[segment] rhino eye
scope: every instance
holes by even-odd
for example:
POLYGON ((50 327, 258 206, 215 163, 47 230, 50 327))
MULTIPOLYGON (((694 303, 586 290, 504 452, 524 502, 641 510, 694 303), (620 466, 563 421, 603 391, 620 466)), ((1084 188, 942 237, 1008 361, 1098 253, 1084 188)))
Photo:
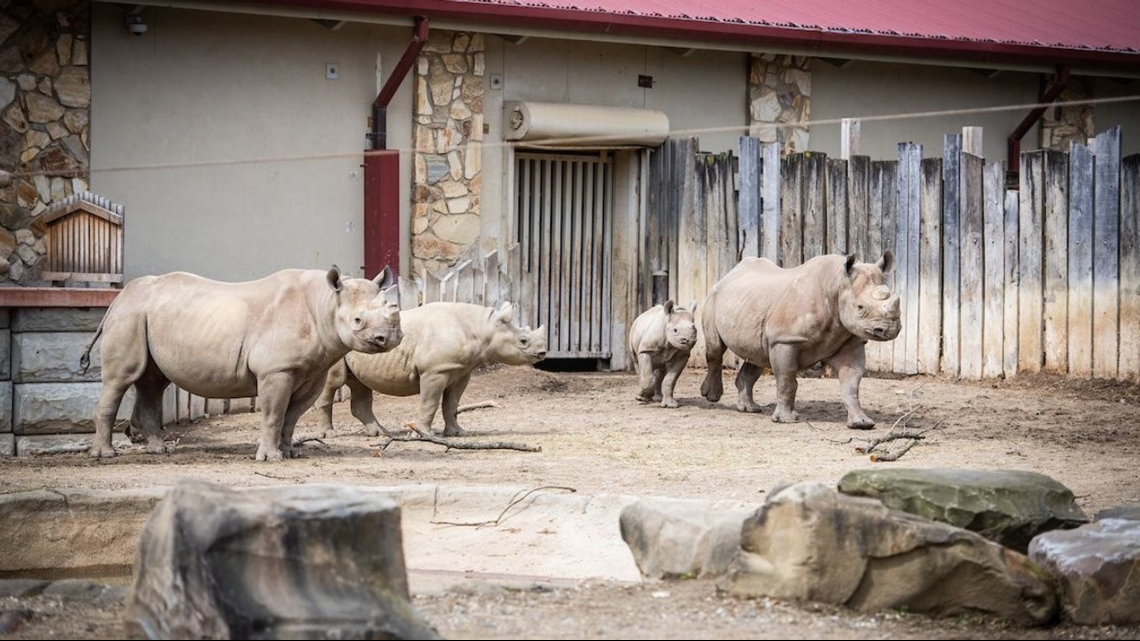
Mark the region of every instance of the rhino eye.
POLYGON ((674 327, 672 330, 673 333, 677 333, 678 331, 678 329, 674 327))
POLYGON ((523 346, 525 346, 528 344, 528 340, 525 338, 521 338, 520 340, 520 344, 523 346))
POLYGON ((857 307, 858 311, 863 311, 865 310, 865 306, 863 305, 858 305, 857 307))

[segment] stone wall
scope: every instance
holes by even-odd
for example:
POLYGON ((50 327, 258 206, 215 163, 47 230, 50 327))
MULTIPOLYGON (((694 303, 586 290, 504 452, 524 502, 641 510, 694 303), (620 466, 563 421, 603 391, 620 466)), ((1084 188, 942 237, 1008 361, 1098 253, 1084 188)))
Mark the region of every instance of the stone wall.
POLYGON ((808 150, 809 135, 807 126, 785 126, 807 122, 810 116, 811 77, 810 58, 771 54, 753 54, 751 58, 748 83, 749 99, 749 135, 766 142, 781 142, 784 155, 808 150))
MULTIPOLYGON (((1039 123, 1039 143, 1041 148, 1068 152, 1070 148, 1070 142, 1074 141, 1084 144, 1095 135, 1093 121, 1094 105, 1081 105, 1054 106, 1046 109, 1039 123)), ((1057 100, 1061 102, 1084 100, 1093 98, 1093 81, 1088 78, 1072 78, 1057 100)))
MULTIPOLYGON (((91 355, 91 367, 85 372, 80 371, 79 360, 105 312, 106 308, 14 308, 0 310, 0 455, 30 455, 44 452, 81 450, 89 446, 94 428, 93 415, 101 390, 98 343, 91 355)), ((119 419, 129 419, 132 407, 133 392, 129 392, 120 409, 119 419)), ((116 439, 121 442, 124 436, 116 433, 116 439)))
POLYGON ((484 54, 484 38, 482 34, 434 30, 417 59, 415 75, 414 165, 412 215, 412 266, 415 273, 428 272, 442 276, 480 236, 481 151, 483 136, 484 54))
POLYGON ((44 230, 35 220, 49 205, 88 188, 89 122, 90 89, 89 66, 90 2, 86 0, 0 0, 0 282, 27 284, 37 282, 45 249, 44 230))

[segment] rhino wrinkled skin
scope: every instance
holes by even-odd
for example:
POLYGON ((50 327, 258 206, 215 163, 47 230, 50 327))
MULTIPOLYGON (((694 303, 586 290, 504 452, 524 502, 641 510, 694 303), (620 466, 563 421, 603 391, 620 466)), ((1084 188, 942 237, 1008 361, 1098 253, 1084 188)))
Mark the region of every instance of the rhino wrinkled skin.
POLYGON ((326 433, 332 431, 332 404, 336 390, 347 384, 351 393, 351 413, 365 425, 366 435, 390 434, 377 420, 372 409, 373 391, 393 396, 420 396, 418 429, 429 430, 442 401, 445 436, 460 436, 467 433, 459 425, 456 418, 459 401, 475 369, 486 364, 530 365, 545 358, 547 350, 545 326, 533 330, 519 327, 512 322, 512 305, 506 302, 500 310, 468 303, 436 302, 402 312, 404 339, 398 348, 383 354, 349 353, 331 369, 324 390, 316 404, 318 420, 326 433))
POLYGON ((656 306, 644 312, 636 318, 629 331, 629 348, 639 376, 639 393, 637 400, 644 402, 661 402, 661 407, 676 408, 678 404, 673 395, 676 381, 688 362, 690 353, 697 340, 697 330, 693 314, 696 309, 696 301, 692 302, 689 308, 677 307, 671 299, 660 305, 656 306))
POLYGON ((320 394, 329 367, 351 350, 374 353, 396 348, 402 340, 397 288, 388 267, 373 280, 342 277, 335 265, 330 271, 289 269, 256 281, 226 284, 183 272, 132 279, 110 306, 82 360, 85 367, 93 343, 102 336, 102 391, 95 413, 96 435, 90 453, 94 458, 115 456, 111 443, 112 424, 125 391, 133 384, 137 393, 131 424, 146 436, 148 453, 164 453, 161 423, 163 390, 172 382, 189 393, 208 398, 256 397, 263 421, 256 457, 258 461, 293 457, 292 434, 297 420, 320 394))
POLYGON ((901 330, 899 299, 883 283, 883 275, 893 267, 893 254, 887 251, 877 263, 857 263, 854 256, 830 255, 816 257, 797 267, 785 269, 764 258, 746 258, 714 286, 706 299, 702 320, 706 344, 708 372, 700 392, 708 401, 717 402, 723 394, 722 367, 724 351, 731 350, 745 361, 736 378, 739 412, 760 412, 760 406, 753 401, 753 388, 763 368, 770 367, 776 379, 777 401, 771 420, 778 422, 798 422, 798 414, 794 411, 797 372, 823 361, 836 369, 848 415, 847 427, 867 430, 875 425, 859 404, 859 384, 865 372, 865 344, 867 340, 886 341, 894 339, 901 330))

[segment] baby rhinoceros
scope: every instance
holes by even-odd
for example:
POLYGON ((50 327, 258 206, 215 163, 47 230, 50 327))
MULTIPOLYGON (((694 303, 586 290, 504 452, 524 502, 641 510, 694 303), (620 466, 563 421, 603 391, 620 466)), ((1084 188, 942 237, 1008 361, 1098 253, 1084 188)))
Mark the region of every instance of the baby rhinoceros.
POLYGON ((693 315, 696 308, 695 300, 687 309, 676 306, 671 299, 642 313, 632 324, 629 335, 629 347, 637 368, 640 387, 638 400, 644 402, 660 401, 663 408, 675 408, 679 406, 673 395, 675 384, 681 372, 686 365, 697 338, 697 330, 693 315))
POLYGON ((372 408, 372 391, 393 396, 421 396, 417 429, 429 430, 442 401, 445 436, 460 436, 466 434, 456 420, 458 405, 475 369, 488 364, 531 365, 545 358, 547 351, 545 326, 533 330, 519 327, 512 322, 512 305, 506 302, 500 309, 465 303, 436 302, 401 312, 402 341, 397 348, 375 359, 373 354, 351 352, 330 369, 324 389, 316 404, 319 424, 326 433, 332 431, 332 403, 336 390, 347 384, 351 393, 351 413, 365 425, 365 433, 370 436, 390 433, 377 421, 372 408))

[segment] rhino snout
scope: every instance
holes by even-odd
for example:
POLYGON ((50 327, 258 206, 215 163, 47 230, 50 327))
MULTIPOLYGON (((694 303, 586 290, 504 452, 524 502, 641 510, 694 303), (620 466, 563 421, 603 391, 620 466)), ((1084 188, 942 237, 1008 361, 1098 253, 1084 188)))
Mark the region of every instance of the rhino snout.
POLYGON ((537 352, 536 353, 536 357, 540 360, 545 359, 547 352, 546 350, 542 350, 537 352))

